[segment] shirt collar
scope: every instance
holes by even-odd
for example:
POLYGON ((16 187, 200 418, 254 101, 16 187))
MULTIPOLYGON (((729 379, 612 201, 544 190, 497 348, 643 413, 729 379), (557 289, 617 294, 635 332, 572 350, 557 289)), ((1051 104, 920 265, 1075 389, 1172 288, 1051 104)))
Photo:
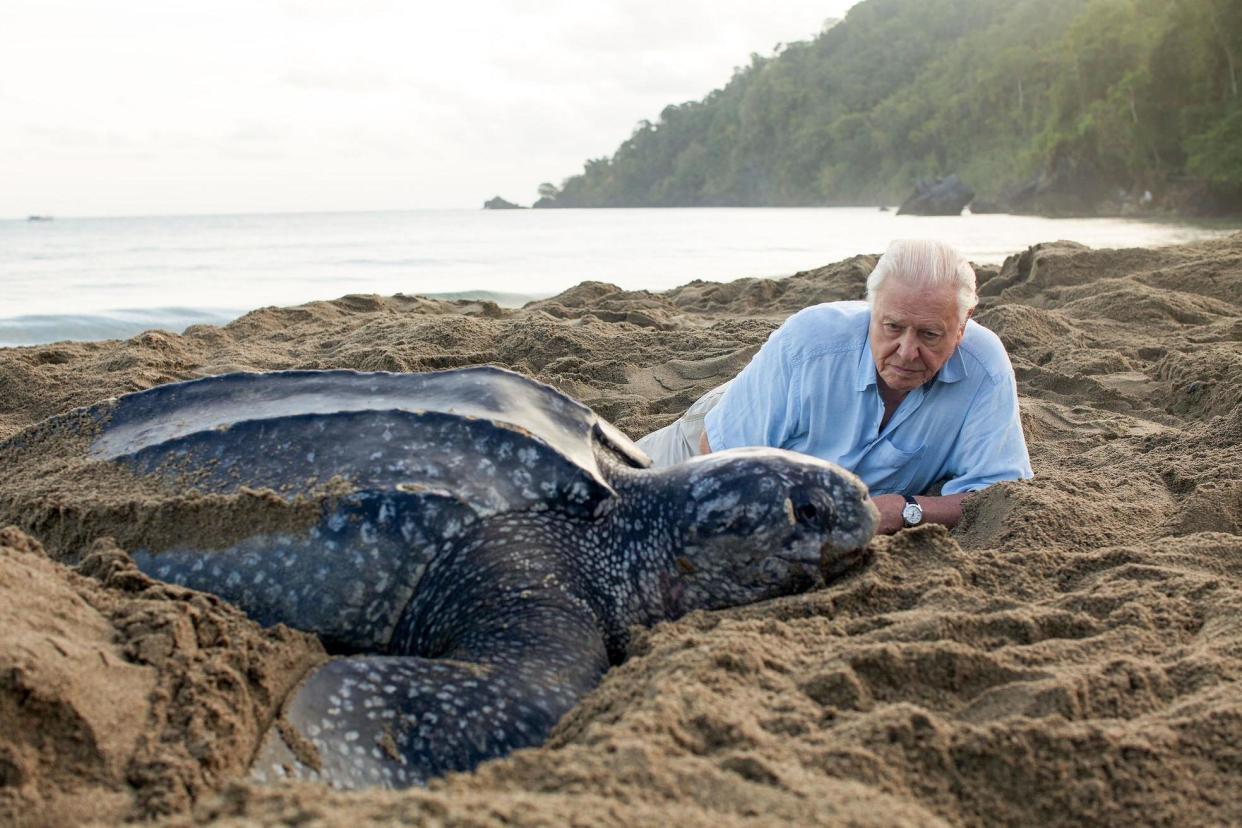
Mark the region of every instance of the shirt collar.
POLYGON ((961 345, 960 343, 951 356, 941 368, 937 374, 936 381, 947 383, 955 383, 967 377, 968 373, 963 359, 961 355, 961 345))
POLYGON ((864 390, 871 386, 877 385, 877 377, 872 350, 870 344, 870 336, 864 336, 858 365, 856 389, 860 391, 864 390))

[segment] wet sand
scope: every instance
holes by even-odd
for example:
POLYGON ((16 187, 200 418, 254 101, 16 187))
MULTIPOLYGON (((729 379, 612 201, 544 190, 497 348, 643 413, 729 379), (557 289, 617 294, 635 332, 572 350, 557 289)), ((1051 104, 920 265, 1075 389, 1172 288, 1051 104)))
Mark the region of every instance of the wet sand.
MULTIPOLYGON (((214 598, 149 580, 124 555, 136 522, 192 519, 229 526, 238 512, 295 521, 263 500, 152 505, 148 492, 82 464, 9 459, 0 469, 0 541, 0 823, 39 825, 161 817, 176 823, 571 825, 912 824, 1221 824, 1242 822, 1242 233, 1225 239, 1157 250, 1092 251, 1067 241, 1042 245, 981 270, 979 321, 1001 335, 1014 363, 1036 479, 993 487, 968 499, 964 522, 951 533, 931 526, 874 541, 870 565, 817 592, 726 612, 697 614, 639 635, 628 659, 559 724, 548 744, 409 792, 336 793, 313 784, 261 789, 243 782, 246 763, 288 689, 325 655, 315 638, 282 628, 262 629, 214 598), (78 497, 47 480, 78 480, 78 497)), ((165 382, 240 370, 307 368, 416 371, 492 362, 551 383, 587 403, 635 438, 672 420, 700 394, 737 372, 785 315, 814 302, 859 297, 875 257, 861 256, 779 281, 697 282, 657 295, 592 282, 513 312, 486 303, 366 296, 256 311, 231 324, 110 341, 0 350, 0 440, 68 409, 165 382)))

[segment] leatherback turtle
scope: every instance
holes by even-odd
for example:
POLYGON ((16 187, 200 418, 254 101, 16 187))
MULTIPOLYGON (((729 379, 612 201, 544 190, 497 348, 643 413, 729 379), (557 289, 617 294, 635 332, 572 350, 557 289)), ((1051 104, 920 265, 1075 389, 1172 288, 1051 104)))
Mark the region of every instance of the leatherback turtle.
POLYGON ((556 722, 624 656, 630 626, 677 618, 694 609, 724 608, 803 591, 857 556, 875 531, 877 513, 857 477, 831 464, 780 450, 726 450, 657 472, 631 440, 587 407, 549 387, 507 370, 482 367, 422 374, 299 371, 221 376, 161 386, 63 416, 70 429, 89 424, 91 458, 122 467, 163 492, 221 497, 255 492, 307 507, 312 518, 299 528, 235 525, 224 542, 217 527, 130 546, 136 565, 156 578, 219 595, 265 626, 280 623, 316 633, 335 657, 312 671, 286 701, 251 765, 254 779, 311 778, 340 787, 413 785, 543 741, 556 722))

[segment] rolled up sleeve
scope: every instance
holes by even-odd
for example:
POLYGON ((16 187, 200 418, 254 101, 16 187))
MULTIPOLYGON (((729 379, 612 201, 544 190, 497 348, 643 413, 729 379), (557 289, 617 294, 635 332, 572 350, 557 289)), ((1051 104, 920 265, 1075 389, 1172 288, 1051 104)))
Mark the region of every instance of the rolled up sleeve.
POLYGON ((790 333, 784 325, 772 334, 744 369, 732 382, 717 406, 707 414, 704 422, 710 445, 713 450, 753 446, 783 447, 790 435, 796 433, 800 412, 798 359, 792 356, 787 345, 790 333))
POLYGON ((981 384, 969 408, 946 467, 952 477, 942 487, 943 495, 977 491, 1000 481, 1026 479, 1033 477, 1020 419, 1016 386, 1011 369, 1007 375, 1002 375, 995 381, 981 384))

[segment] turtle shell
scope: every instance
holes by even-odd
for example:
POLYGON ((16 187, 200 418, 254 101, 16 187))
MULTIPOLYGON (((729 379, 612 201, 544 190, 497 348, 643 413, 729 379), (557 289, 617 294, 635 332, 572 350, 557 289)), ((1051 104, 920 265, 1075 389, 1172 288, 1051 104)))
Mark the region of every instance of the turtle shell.
POLYGON ((123 463, 137 473, 166 478, 171 484, 224 494, 243 487, 268 489, 292 497, 332 483, 354 491, 437 491, 460 500, 481 517, 507 511, 553 509, 579 515, 600 514, 616 495, 601 469, 597 451, 602 448, 622 462, 639 468, 650 464, 643 451, 589 408, 550 387, 510 371, 488 366, 419 374, 369 373, 337 370, 231 374, 161 386, 104 403, 92 410, 102 426, 90 449, 92 458, 123 463))

